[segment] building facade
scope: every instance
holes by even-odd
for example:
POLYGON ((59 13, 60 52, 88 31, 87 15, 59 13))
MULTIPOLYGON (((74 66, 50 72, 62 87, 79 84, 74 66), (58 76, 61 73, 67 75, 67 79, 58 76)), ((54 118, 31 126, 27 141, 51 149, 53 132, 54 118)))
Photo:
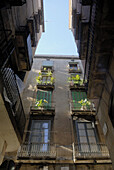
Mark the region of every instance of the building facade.
POLYGON ((79 53, 81 59, 84 59, 85 63, 85 76, 83 77, 87 78, 87 95, 89 99, 93 99, 94 100, 97 111, 97 116, 101 125, 103 133, 105 137, 106 143, 110 153, 113 164, 114 164, 114 151, 113 147, 114 139, 114 123, 113 110, 114 106, 113 101, 113 97, 114 91, 113 93, 114 79, 114 68, 113 70, 114 60, 113 48, 114 42, 114 31, 113 27, 114 23, 114 17, 112 7, 112 1, 103 0, 99 1, 95 0, 91 1, 80 1, 72 0, 74 1, 70 1, 71 6, 70 11, 70 29, 72 29, 77 45, 79 53), (85 12, 89 17, 89 19, 87 23, 87 31, 85 28, 83 31, 83 27, 78 28, 76 27, 80 26, 72 23, 77 22, 81 23, 83 22, 82 17, 83 19, 83 12, 85 8, 89 8, 85 12), (81 51, 81 47, 84 43, 85 45, 85 53, 84 55, 81 51), (77 39, 75 35, 80 35, 80 36, 78 40, 80 40, 80 47, 78 47, 77 39), (78 17, 79 13, 80 15, 80 20, 78 17), (81 7, 81 12, 79 12, 79 11, 81 7), (86 37, 82 37, 86 34, 86 37), (72 12, 75 11, 74 13, 72 12))
POLYGON ((26 82, 26 78, 28 73, 31 69, 33 61, 33 58, 37 44, 41 36, 41 33, 44 32, 44 23, 43 4, 43 0, 33 0, 35 1, 27 0, 20 0, 18 1, 6 0, 0 2, 0 107, 0 162, 0 166, 3 162, 3 167, 7 168, 14 164, 13 161, 17 153, 17 151, 22 141, 23 137, 24 130, 26 122, 26 117, 23 106, 22 101, 21 95, 23 90, 23 87, 26 82))
POLYGON ((1 27, 0 35, 1 39, 0 54, 1 63, 0 61, 0 120, 0 149, 1 155, 0 159, 1 169, 10 169, 12 168, 25 170, 29 169, 44 170, 66 170, 81 169, 85 170, 92 169, 100 169, 107 170, 112 169, 113 157, 113 108, 113 59, 112 47, 113 37, 110 35, 113 27, 113 20, 108 18, 113 15, 112 8, 112 4, 106 0, 102 1, 82 1, 75 0, 69 1, 70 27, 74 35, 77 45, 79 54, 79 58, 68 56, 37 56, 33 58, 34 52, 41 35, 44 30, 43 0, 6 0, 0 3, 0 29, 1 27), (105 39, 110 45, 105 47, 105 39), (104 48, 100 47, 104 44, 104 48), (104 34, 106 37, 103 39, 104 34))
POLYGON ((60 170, 67 169, 65 170, 80 169, 112 169, 112 164, 110 158, 109 152, 107 148, 102 130, 100 126, 99 121, 96 116, 96 110, 93 102, 87 101, 87 88, 86 83, 83 83, 84 73, 83 66, 80 60, 75 58, 70 57, 54 56, 43 56, 46 58, 36 56, 34 59, 33 66, 28 77, 26 87, 24 90, 22 98, 23 100, 23 105, 25 109, 25 114, 28 116, 25 133, 22 144, 18 150, 16 163, 18 168, 23 170, 27 169, 52 170, 60 170))

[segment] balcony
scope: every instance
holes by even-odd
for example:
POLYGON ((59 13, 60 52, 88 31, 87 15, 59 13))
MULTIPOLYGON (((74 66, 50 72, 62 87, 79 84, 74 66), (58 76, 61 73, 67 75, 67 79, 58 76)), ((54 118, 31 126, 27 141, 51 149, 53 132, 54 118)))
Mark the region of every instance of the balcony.
POLYGON ((53 90, 54 89, 54 85, 55 79, 52 75, 52 72, 48 70, 48 72, 43 72, 38 74, 40 75, 37 77, 36 78, 37 83, 37 87, 41 89, 52 89, 53 90))
POLYGON ((22 145, 21 145, 18 151, 17 156, 18 160, 23 160, 28 159, 28 161, 33 160, 39 159, 40 160, 52 160, 52 159, 56 160, 60 160, 64 161, 65 160, 69 160, 73 162, 77 160, 82 160, 82 159, 86 160, 95 159, 110 159, 109 151, 108 150, 105 144, 91 144, 92 150, 88 150, 89 145, 85 144, 75 144, 67 145, 49 144, 40 144, 36 143, 32 144, 27 143, 22 145), (80 150, 80 146, 83 146, 83 150, 80 150))
POLYGON ((18 60, 18 70, 21 71, 27 71, 31 70, 32 65, 33 61, 31 42, 31 38, 29 30, 27 26, 20 26, 16 32, 16 42, 18 54, 17 62, 18 60))
POLYGON ((73 73, 72 72, 69 78, 68 76, 68 80, 69 86, 71 90, 74 89, 81 90, 85 90, 86 88, 86 81, 84 82, 83 78, 80 77, 82 77, 81 74, 73 73))
POLYGON ((55 111, 55 104, 53 102, 53 91, 49 90, 44 90, 46 91, 38 89, 36 97, 36 99, 33 103, 31 107, 31 111, 33 114, 37 114, 40 115, 38 114, 54 115, 55 111))
POLYGON ((109 153, 109 152, 106 145, 104 144, 96 143, 98 144, 94 143, 96 144, 93 143, 89 144, 89 145, 85 143, 80 143, 82 144, 75 144, 75 158, 78 159, 95 159, 93 158, 100 159, 108 159, 110 158, 109 153))
POLYGON ((96 114, 96 110, 94 106, 94 103, 91 102, 87 100, 86 92, 85 91, 81 91, 71 90, 71 96, 70 109, 71 115, 80 115, 78 114, 83 115, 94 115, 96 114))
POLYGON ((32 144, 27 143, 20 146, 22 147, 19 148, 17 156, 18 156, 18 160, 20 158, 36 158, 34 159, 42 158, 47 159, 56 158, 56 149, 55 145, 47 144, 32 143, 32 144))
POLYGON ((95 115, 96 114, 96 110, 93 103, 90 105, 86 106, 82 106, 77 102, 71 102, 70 105, 70 110, 72 115, 77 115, 81 114, 82 115, 89 115, 87 114, 92 115, 90 114, 95 115))

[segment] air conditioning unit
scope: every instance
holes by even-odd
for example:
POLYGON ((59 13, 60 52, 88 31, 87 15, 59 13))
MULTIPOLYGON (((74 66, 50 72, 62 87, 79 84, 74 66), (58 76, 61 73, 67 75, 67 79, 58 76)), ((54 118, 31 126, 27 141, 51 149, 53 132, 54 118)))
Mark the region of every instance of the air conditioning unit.
POLYGON ((31 69, 33 60, 32 55, 31 39, 30 33, 28 29, 28 27, 20 27, 19 30, 16 31, 16 45, 18 53, 18 59, 17 57, 18 63, 18 70, 21 71, 29 71, 31 69))
POLYGON ((38 41, 36 31, 35 23, 35 19, 32 17, 28 19, 27 24, 30 32, 31 38, 31 43, 32 47, 36 47, 38 41))
POLYGON ((10 5, 13 6, 21 6, 26 3, 26 0, 7 0, 10 5))

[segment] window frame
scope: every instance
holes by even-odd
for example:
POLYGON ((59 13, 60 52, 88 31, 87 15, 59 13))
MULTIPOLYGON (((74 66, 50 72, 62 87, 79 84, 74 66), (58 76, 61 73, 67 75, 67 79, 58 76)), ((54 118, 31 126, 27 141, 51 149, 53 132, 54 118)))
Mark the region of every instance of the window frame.
POLYGON ((42 119, 32 119, 31 121, 30 132, 28 140, 28 142, 30 146, 29 150, 31 150, 33 145, 34 144, 38 144, 39 146, 41 152, 45 152, 49 150, 49 145, 48 144, 50 143, 51 137, 50 130, 51 132, 51 120, 45 119, 40 120, 42 119), (37 122, 41 123, 40 128, 36 130, 39 130, 39 132, 36 136, 39 136, 40 131, 41 132, 43 133, 43 127, 41 130, 41 125, 44 123, 48 123, 48 128, 44 128, 44 129, 48 129, 48 142, 45 143, 43 138, 44 136, 43 137, 40 133, 41 138, 40 136, 40 141, 42 141, 44 142, 36 142, 32 141, 32 137, 34 137, 33 133, 34 133, 33 127, 34 129, 34 123, 37 122), (40 148, 42 145, 44 147, 41 147, 46 149, 41 150, 43 149, 40 148))
POLYGON ((97 152, 99 152, 99 145, 98 147, 99 140, 97 130, 93 121, 88 121, 84 120, 86 121, 75 120, 74 124, 75 128, 76 135, 75 135, 77 140, 78 148, 81 153, 85 152, 83 150, 82 148, 81 150, 81 143, 82 145, 85 144, 86 146, 86 143, 88 147, 88 152, 90 152, 91 154, 92 148, 91 150, 92 144, 93 144, 97 146, 97 152), (84 125, 84 129, 86 134, 87 143, 85 141, 85 143, 83 142, 84 143, 80 142, 80 136, 79 132, 78 123, 82 123, 84 125), (88 129, 92 129, 94 133, 94 137, 96 141, 95 143, 91 143, 89 140, 89 136, 87 131, 88 129), (87 123, 91 124, 91 127, 93 128, 87 128, 87 123), (92 127, 93 126, 95 127, 92 127))

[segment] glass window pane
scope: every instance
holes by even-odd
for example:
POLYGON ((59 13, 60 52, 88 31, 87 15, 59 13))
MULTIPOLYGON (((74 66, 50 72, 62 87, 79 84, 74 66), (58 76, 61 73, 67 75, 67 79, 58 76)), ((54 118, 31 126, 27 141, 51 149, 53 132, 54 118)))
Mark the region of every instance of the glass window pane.
POLYGON ((37 139, 38 140, 36 136, 34 136, 31 138, 31 142, 35 143, 36 141, 37 143, 37 139))
POLYGON ((96 143, 96 138, 94 137, 90 137, 88 138, 89 142, 90 143, 96 143))
POLYGON ((48 135, 49 132, 48 129, 44 129, 44 134, 45 136, 48 135))
POLYGON ((78 129, 85 129, 84 124, 82 123, 78 123, 78 129))
POLYGON ((36 129, 40 129, 40 127, 41 123, 39 122, 34 122, 32 128, 32 130, 36 129))
POLYGON ((44 139, 44 143, 48 143, 49 142, 48 137, 49 136, 45 136, 44 139))
POLYGON ((80 143, 87 143, 87 137, 80 137, 80 143))
POLYGON ((92 124, 90 123, 86 123, 87 130, 88 129, 92 129, 92 124))
POLYGON ((87 135, 90 136, 95 136, 94 131, 92 128, 91 130, 87 130, 87 135))
POLYGON ((42 128, 48 128, 48 123, 43 123, 42 126, 42 128))
POLYGON ((41 132, 39 130, 35 130, 31 132, 32 137, 33 136, 37 136, 36 135, 38 136, 41 132))
POLYGON ((79 136, 86 136, 86 131, 84 130, 79 130, 79 136))

